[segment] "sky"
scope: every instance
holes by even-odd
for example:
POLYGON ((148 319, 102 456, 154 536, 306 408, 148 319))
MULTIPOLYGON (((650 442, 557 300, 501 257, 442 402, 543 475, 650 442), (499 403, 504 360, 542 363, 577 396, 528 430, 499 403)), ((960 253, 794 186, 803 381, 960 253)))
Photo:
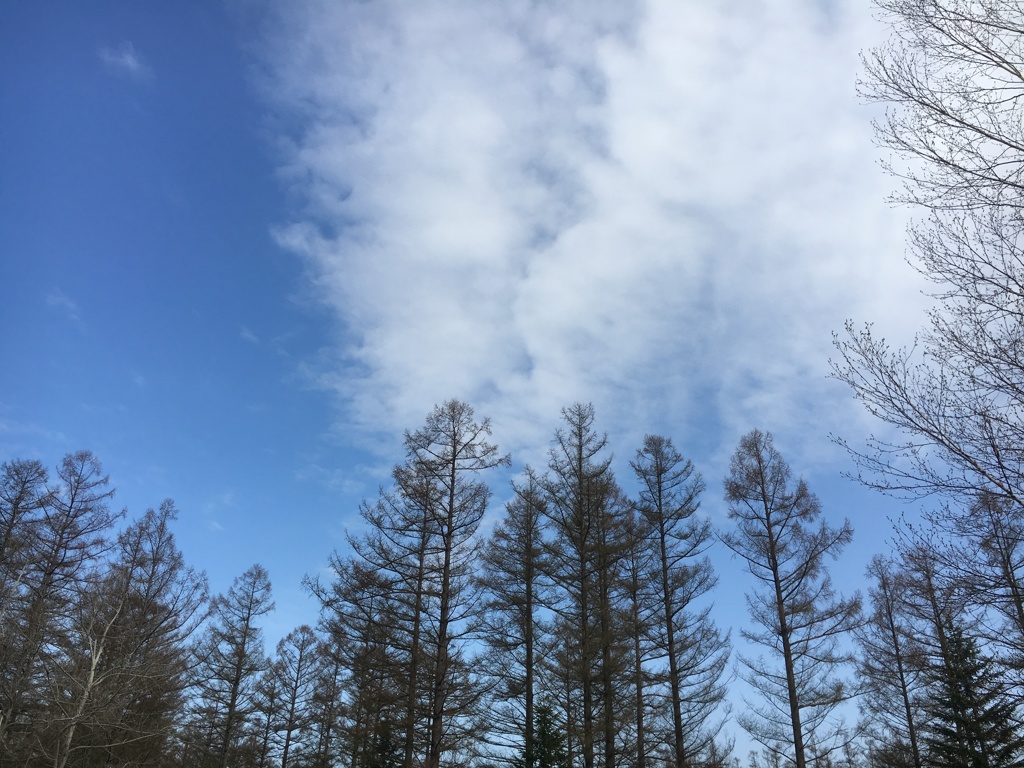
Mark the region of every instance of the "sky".
MULTIPOLYGON (((885 41, 887 30, 862 0, 786 0, 546 2, 238 0, 137 3, 5 2, 0 8, 0 458, 36 458, 53 467, 66 452, 89 448, 100 458, 130 518, 173 497, 180 512, 176 535, 189 563, 206 570, 215 593, 256 561, 269 568, 278 608, 266 627, 271 642, 317 614, 300 581, 319 572, 357 524, 360 499, 373 499, 402 455, 402 431, 417 429, 435 403, 460 398, 492 421, 494 441, 513 456, 513 474, 528 463, 542 469, 564 405, 592 401, 625 490, 632 490, 628 464, 646 432, 667 435, 706 479, 703 511, 725 526, 722 480, 740 437, 754 427, 772 432, 782 454, 818 495, 829 521, 852 520, 856 542, 832 567, 838 586, 857 588, 870 555, 882 551, 900 506, 842 476, 855 469, 833 435, 857 445, 882 430, 828 373, 834 338, 846 321, 869 322, 894 345, 910 344, 928 306, 921 279, 905 261, 905 228, 914 213, 886 202, 897 182, 882 171, 870 124, 882 111, 856 95, 860 53, 885 41)), ((739 562, 717 549, 719 623, 738 629, 746 618, 741 593, 751 585, 739 562)), ((510 493, 504 475, 494 477, 491 524, 510 493)))

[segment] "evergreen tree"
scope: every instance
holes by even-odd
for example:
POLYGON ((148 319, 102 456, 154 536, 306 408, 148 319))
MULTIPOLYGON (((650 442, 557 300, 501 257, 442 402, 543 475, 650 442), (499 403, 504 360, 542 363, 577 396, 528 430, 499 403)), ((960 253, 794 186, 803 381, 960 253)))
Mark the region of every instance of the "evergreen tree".
POLYGON ((1013 768, 1024 765, 1024 737, 1014 704, 1001 689, 992 661, 983 656, 976 641, 956 625, 950 625, 946 633, 950 653, 944 664, 936 665, 930 672, 932 692, 924 708, 930 718, 924 729, 927 754, 924 764, 938 768, 1013 768))
MULTIPOLYGON (((564 731, 556 716, 554 708, 545 701, 536 706, 533 728, 534 737, 532 755, 533 765, 537 768, 569 768, 569 762, 567 757, 564 731)), ((513 768, 523 768, 528 765, 528 757, 524 749, 523 754, 513 762, 513 768)))

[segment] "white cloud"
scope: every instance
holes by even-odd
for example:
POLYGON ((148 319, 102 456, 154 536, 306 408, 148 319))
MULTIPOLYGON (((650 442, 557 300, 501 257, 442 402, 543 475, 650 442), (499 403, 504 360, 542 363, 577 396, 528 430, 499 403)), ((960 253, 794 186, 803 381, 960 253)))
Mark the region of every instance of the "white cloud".
POLYGON ((892 182, 875 167, 868 110, 854 95, 859 52, 883 35, 857 0, 831 3, 828 14, 811 0, 724 3, 329 3, 283 3, 265 54, 267 98, 291 130, 282 137, 282 177, 307 203, 300 215, 274 230, 280 244, 307 259, 320 299, 334 311, 344 339, 318 380, 336 392, 351 426, 394 432, 419 424, 431 405, 450 396, 464 398, 493 419, 504 448, 527 452, 547 442, 560 407, 575 400, 594 400, 602 426, 624 435, 666 431, 683 447, 713 429, 730 452, 739 434, 754 426, 823 435, 861 416, 840 385, 826 379, 832 334, 849 317, 874 320, 905 335, 920 322, 917 278, 902 261, 905 215, 883 203, 892 182))
POLYGON ((80 317, 79 308, 76 302, 69 297, 59 288, 54 288, 46 295, 45 300, 47 306, 60 311, 64 313, 68 319, 76 322, 80 322, 80 317))
POLYGON ((108 70, 115 73, 127 76, 136 81, 143 81, 149 79, 152 75, 152 70, 139 53, 137 53, 133 44, 126 41, 115 47, 103 46, 98 51, 99 58, 108 70))

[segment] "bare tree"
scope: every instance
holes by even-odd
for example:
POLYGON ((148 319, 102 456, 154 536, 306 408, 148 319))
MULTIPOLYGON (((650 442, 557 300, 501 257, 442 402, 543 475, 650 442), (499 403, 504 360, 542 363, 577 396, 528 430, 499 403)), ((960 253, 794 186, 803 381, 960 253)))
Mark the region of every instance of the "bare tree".
POLYGON ((188 660, 187 640, 199 626, 207 594, 206 577, 186 565, 170 528, 178 515, 172 501, 166 500, 157 511, 149 510, 119 535, 110 563, 104 565, 94 587, 78 604, 69 652, 54 681, 62 694, 53 700, 61 713, 62 734, 54 742, 53 765, 61 768, 70 761, 83 766, 90 755, 106 761, 152 761, 161 755, 182 706, 188 660))
MULTIPOLYGON (((357 556, 360 581, 378 594, 383 585, 388 597, 371 602, 380 613, 378 618, 390 631, 387 659, 398 665, 391 674, 404 689, 401 699, 403 766, 413 768, 418 753, 426 753, 429 744, 428 713, 431 679, 427 665, 430 657, 429 616, 438 612, 439 553, 440 547, 434 513, 440 491, 430 474, 407 464, 393 469, 395 489, 381 492, 375 504, 363 503, 361 513, 369 528, 361 538, 350 537, 350 543, 357 556)), ((379 671, 370 673, 379 678, 379 671)), ((376 652, 371 658, 380 658, 376 652)))
POLYGON ((327 768, 335 764, 338 752, 335 745, 340 742, 343 731, 341 723, 345 708, 342 696, 345 675, 340 654, 332 636, 322 641, 317 656, 316 683, 312 701, 310 719, 314 743, 312 756, 308 762, 312 768, 327 768))
POLYGON ((246 726, 254 709, 255 688, 268 663, 263 649, 262 630, 257 623, 259 618, 274 609, 270 580, 266 570, 256 563, 235 579, 227 593, 214 597, 211 606, 211 621, 196 647, 198 707, 196 714, 211 732, 210 757, 215 765, 224 768, 231 765, 244 740, 246 726))
POLYGON ((318 640, 310 626, 302 625, 288 634, 278 643, 276 658, 270 669, 270 676, 274 678, 281 693, 281 704, 274 719, 274 729, 279 735, 281 754, 281 768, 287 768, 293 749, 300 748, 299 758, 304 757, 304 745, 310 723, 310 712, 314 691, 318 640))
POLYGON ((400 578, 359 559, 343 559, 336 552, 329 561, 334 577, 329 586, 307 578, 306 585, 321 604, 320 628, 326 639, 321 654, 318 691, 314 699, 316 728, 318 732, 317 765, 330 765, 343 756, 348 764, 360 768, 389 763, 395 751, 405 748, 399 740, 407 725, 408 678, 413 666, 408 646, 409 628, 402 622, 404 601, 395 596, 404 591, 400 578))
POLYGON ((99 559, 109 547, 108 534, 121 515, 110 510, 108 503, 114 494, 98 460, 91 453, 84 451, 65 456, 57 470, 58 483, 40 492, 39 485, 44 479, 37 465, 11 464, 5 479, 5 519, 12 533, 5 546, 17 571, 6 576, 6 588, 3 668, 0 672, 3 690, 0 700, 0 759, 24 761, 55 738, 40 734, 55 724, 44 713, 53 692, 44 687, 46 681, 55 679, 61 665, 65 664, 77 605, 95 585, 99 559))
MULTIPOLYGON (((364 536, 349 538, 357 557, 351 568, 338 561, 335 574, 356 577, 347 582, 353 592, 343 597, 314 584, 314 591, 336 616, 339 627, 345 627, 355 605, 370 602, 357 596, 361 584, 378 595, 382 586, 387 596, 372 603, 384 611, 378 619, 390 632, 383 655, 369 657, 389 664, 383 676, 398 682, 404 690, 401 698, 404 764, 410 768, 421 760, 430 768, 438 767, 442 754, 459 749, 472 727, 474 711, 481 693, 468 662, 466 650, 479 609, 471 579, 479 547, 476 533, 491 493, 479 474, 510 462, 488 440, 491 431, 489 421, 475 422, 472 407, 454 399, 434 408, 422 429, 405 434, 406 461, 393 469, 394 490, 382 491, 376 504, 363 503, 362 514, 369 527, 364 536)), ((358 671, 379 678, 383 670, 370 666, 358 671)), ((362 644, 359 624, 346 630, 362 644)))
POLYGON ((272 667, 267 667, 261 674, 253 694, 253 711, 249 725, 247 739, 250 764, 256 768, 270 768, 275 762, 276 733, 275 728, 279 722, 283 695, 281 679, 273 674, 272 667))
POLYGON ((651 627, 656 647, 668 663, 669 702, 672 719, 672 743, 675 765, 680 768, 695 764, 700 754, 707 751, 719 729, 709 723, 713 713, 726 694, 722 679, 729 654, 729 642, 710 618, 710 606, 697 607, 695 602, 712 590, 716 582, 711 563, 704 554, 713 536, 709 521, 695 517, 705 485, 690 461, 684 460, 668 438, 648 434, 631 465, 640 483, 640 492, 636 507, 646 522, 647 546, 652 555, 650 582, 657 585, 658 620, 651 627))
POLYGON ((26 622, 29 595, 26 581, 34 556, 36 538, 42 510, 49 502, 48 473, 40 462, 17 460, 5 463, 0 468, 0 584, 0 756, 10 760, 13 748, 8 732, 14 719, 26 717, 22 713, 28 694, 25 675, 31 666, 25 656, 34 653, 26 622))
POLYGON ((551 606, 557 615, 556 626, 567 645, 560 651, 565 668, 568 751, 571 756, 577 739, 584 768, 594 768, 597 737, 603 740, 603 762, 609 768, 615 765, 617 723, 625 701, 616 685, 617 674, 628 669, 628 629, 615 607, 621 589, 623 560, 634 544, 622 524, 627 505, 610 469, 611 456, 603 456, 608 438, 593 431, 594 406, 578 403, 562 410, 565 427, 558 430, 550 453, 549 472, 544 481, 548 501, 547 516, 552 533, 546 544, 547 575, 554 587, 551 606))
POLYGON ((13 608, 19 588, 22 584, 31 559, 32 543, 38 516, 49 500, 48 473, 38 460, 15 460, 3 464, 0 468, 0 625, 5 626, 13 619, 13 608))
MULTIPOLYGON (((973 632, 979 640, 984 640, 988 652, 999 652, 1003 663, 1015 671, 1019 679, 1024 669, 1024 520, 1021 509, 1003 496, 982 493, 969 508, 946 505, 925 515, 933 535, 925 538, 921 535, 912 538, 914 548, 927 548, 948 580, 955 582, 965 602, 974 608, 973 632)), ((911 538, 909 532, 903 538, 911 538)))
POLYGON ((876 135, 905 165, 889 167, 907 182, 902 199, 941 209, 963 209, 986 205, 1018 207, 1024 187, 1024 127, 1020 124, 1019 99, 1024 93, 1024 45, 1024 13, 1016 0, 876 0, 876 4, 893 31, 889 42, 864 56, 866 76, 861 88, 863 95, 890 106, 885 118, 876 124, 876 135))
POLYGON ((820 504, 802 480, 793 484, 789 466, 775 448, 771 435, 754 430, 743 437, 733 457, 725 484, 730 519, 736 522, 736 530, 721 535, 724 545, 745 560, 749 571, 760 583, 762 588, 747 594, 750 615, 761 631, 742 631, 743 637, 767 649, 772 659, 740 657, 747 671, 744 678, 767 699, 765 706, 751 705, 750 713, 739 718, 742 726, 772 754, 801 768, 843 748, 850 739, 840 719, 834 719, 836 707, 851 694, 845 682, 835 673, 852 658, 840 645, 840 638, 858 624, 860 609, 859 595, 845 600, 834 593, 824 558, 837 556, 853 537, 848 520, 837 530, 822 521, 820 504))
POLYGON ((892 31, 889 43, 865 56, 864 94, 889 106, 886 118, 875 126, 880 143, 894 152, 891 170, 906 181, 898 200, 925 207, 929 217, 910 230, 911 261, 934 286, 936 304, 926 330, 910 348, 892 348, 868 326, 858 329, 852 324, 835 340, 840 358, 833 363, 835 377, 847 383, 869 411, 895 429, 896 434, 870 440, 865 448, 846 445, 865 471, 861 479, 873 487, 910 496, 944 495, 958 508, 969 509, 982 494, 998 496, 1020 509, 1024 503, 1024 370, 1019 340, 1024 336, 1024 185, 1024 131, 1020 99, 1024 92, 1024 10, 1016 0, 876 0, 892 31))
POLYGON ((628 743, 623 750, 626 754, 635 755, 636 768, 646 768, 649 754, 658 741, 650 736, 652 715, 657 711, 658 701, 651 693, 660 678, 651 671, 651 661, 659 655, 657 644, 652 640, 659 613, 657 597, 656 579, 651 579, 655 554, 646 544, 650 540, 649 525, 643 516, 631 509, 626 512, 623 522, 626 529, 626 539, 634 542, 623 558, 622 579, 622 597, 624 604, 620 610, 625 616, 625 622, 631 645, 631 684, 633 696, 633 714, 630 728, 623 728, 623 736, 632 735, 632 743, 628 743))
POLYGON ((480 693, 466 688, 467 670, 464 666, 464 645, 478 609, 473 598, 471 575, 477 553, 475 534, 486 509, 490 493, 488 486, 478 478, 480 472, 511 463, 509 457, 500 455, 497 447, 487 441, 491 433, 489 419, 477 424, 472 408, 463 402, 450 400, 432 411, 422 429, 405 435, 409 469, 416 475, 426 475, 436 483, 435 507, 431 510, 439 544, 439 594, 433 673, 433 687, 430 698, 430 739, 426 762, 427 768, 438 768, 442 752, 452 749, 449 739, 458 732, 457 721, 466 716, 480 693))
POLYGON ((890 560, 877 556, 869 564, 868 575, 874 582, 869 591, 871 610, 864 623, 856 632, 860 652, 858 671, 862 681, 861 709, 867 723, 867 732, 871 741, 872 764, 894 768, 923 768, 919 732, 921 723, 920 698, 922 683, 918 666, 915 662, 913 633, 909 624, 903 599, 904 579, 890 560))
POLYGON ((489 648, 485 661, 488 667, 495 706, 490 714, 492 738, 508 739, 498 746, 503 749, 519 748, 522 768, 535 768, 534 729, 542 582, 542 525, 546 504, 539 477, 527 466, 521 482, 513 482, 514 497, 507 503, 505 518, 495 528, 481 554, 479 583, 483 596, 483 613, 481 619, 481 635, 489 648))

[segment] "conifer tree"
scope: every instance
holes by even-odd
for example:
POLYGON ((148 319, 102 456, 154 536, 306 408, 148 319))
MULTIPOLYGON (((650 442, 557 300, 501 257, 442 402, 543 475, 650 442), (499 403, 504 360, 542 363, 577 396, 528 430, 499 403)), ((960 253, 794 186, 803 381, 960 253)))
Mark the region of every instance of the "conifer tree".
POLYGON ((539 645, 541 638, 540 626, 542 551, 542 522, 545 511, 545 501, 539 477, 527 466, 520 481, 512 484, 515 496, 507 503, 505 518, 495 528, 481 555, 479 585, 482 591, 484 611, 481 620, 482 637, 488 648, 484 661, 493 680, 491 697, 494 702, 490 715, 493 739, 509 739, 511 743, 521 742, 525 768, 535 768, 533 745, 539 645))
POLYGON ((556 630, 564 642, 562 649, 566 690, 567 741, 578 741, 584 768, 594 768, 598 738, 603 742, 603 764, 610 768, 616 764, 616 735, 624 697, 615 684, 617 676, 628 668, 628 640, 625 622, 613 608, 621 585, 621 563, 633 545, 622 523, 627 505, 610 469, 611 457, 604 453, 608 437, 594 432, 594 406, 578 403, 563 409, 564 428, 558 430, 550 453, 549 472, 544 481, 551 537, 546 541, 547 576, 553 585, 551 606, 557 614, 556 630))
POLYGON ((429 739, 426 761, 427 768, 438 768, 442 753, 455 749, 469 723, 480 694, 470 682, 471 676, 466 660, 465 649, 478 608, 473 596, 472 570, 475 566, 479 548, 476 532, 490 499, 490 489, 480 477, 481 472, 510 464, 510 457, 499 453, 497 446, 488 442, 491 432, 489 420, 475 421, 473 408, 462 401, 450 400, 432 409, 422 429, 406 434, 407 467, 435 487, 429 512, 437 543, 437 613, 432 624, 434 652, 429 659, 433 679, 429 699, 429 739))
POLYGON ((211 607, 211 621, 196 647, 196 709, 193 715, 209 733, 209 749, 205 759, 206 764, 226 768, 236 762, 245 742, 246 728, 255 709, 257 684, 268 663, 263 647, 262 630, 258 624, 259 618, 273 610, 270 579, 264 567, 256 563, 234 580, 228 592, 214 597, 211 607))
POLYGON ((690 461, 684 460, 669 438, 648 434, 631 465, 640 483, 640 494, 635 506, 646 523, 646 549, 650 552, 652 565, 647 579, 655 585, 656 619, 652 617, 651 633, 657 650, 666 661, 672 728, 671 742, 676 766, 682 767, 694 764, 701 753, 709 748, 718 729, 711 722, 712 715, 726 693, 721 681, 729 655, 729 642, 710 618, 710 605, 699 606, 698 601, 714 587, 716 578, 705 552, 711 541, 712 533, 709 521, 695 517, 705 485, 690 461))
POLYGON ((924 742, 927 750, 926 765, 938 768, 1016 768, 1024 764, 1024 734, 1014 703, 1001 689, 992 661, 983 656, 975 640, 958 625, 950 625, 945 633, 949 643, 949 659, 930 670, 931 692, 925 706, 929 719, 924 728, 924 742))
POLYGON ((843 599, 834 592, 824 558, 837 556, 853 537, 849 520, 836 529, 822 521, 820 504, 802 480, 793 484, 790 468, 774 445, 771 434, 754 430, 743 437, 735 453, 725 485, 730 519, 736 521, 736 529, 721 536, 726 546, 746 561, 750 573, 760 582, 762 588, 747 594, 751 616, 761 631, 744 631, 742 636, 769 651, 770 659, 740 657, 747 670, 746 680, 765 697, 765 705, 753 705, 739 723, 772 754, 799 768, 843 749, 850 739, 841 720, 833 717, 838 705, 851 695, 838 670, 853 659, 838 641, 859 623, 860 597, 843 599))
POLYGON ((59 712, 60 687, 47 685, 59 675, 73 644, 74 619, 91 591, 97 587, 100 576, 99 560, 110 546, 109 533, 121 515, 112 511, 108 504, 114 493, 98 459, 86 450, 65 456, 57 469, 57 480, 51 485, 39 464, 18 462, 5 466, 0 514, 0 524, 4 524, 4 550, 13 559, 4 565, 1 587, 5 590, 3 633, 0 637, 0 763, 23 764, 40 755, 52 764, 60 764, 66 737, 65 720, 59 712))
POLYGON ((556 717, 554 708, 546 703, 541 703, 537 706, 535 726, 536 742, 535 754, 536 758, 535 762, 536 768, 569 768, 565 752, 564 736, 556 717))
POLYGON ((862 690, 860 704, 868 736, 871 742, 869 752, 873 764, 890 768, 922 768, 919 729, 923 717, 919 704, 922 682, 917 663, 913 633, 901 594, 906 585, 904 577, 890 560, 876 556, 869 565, 868 575, 875 581, 869 592, 871 610, 864 623, 856 632, 860 653, 858 664, 862 690))

